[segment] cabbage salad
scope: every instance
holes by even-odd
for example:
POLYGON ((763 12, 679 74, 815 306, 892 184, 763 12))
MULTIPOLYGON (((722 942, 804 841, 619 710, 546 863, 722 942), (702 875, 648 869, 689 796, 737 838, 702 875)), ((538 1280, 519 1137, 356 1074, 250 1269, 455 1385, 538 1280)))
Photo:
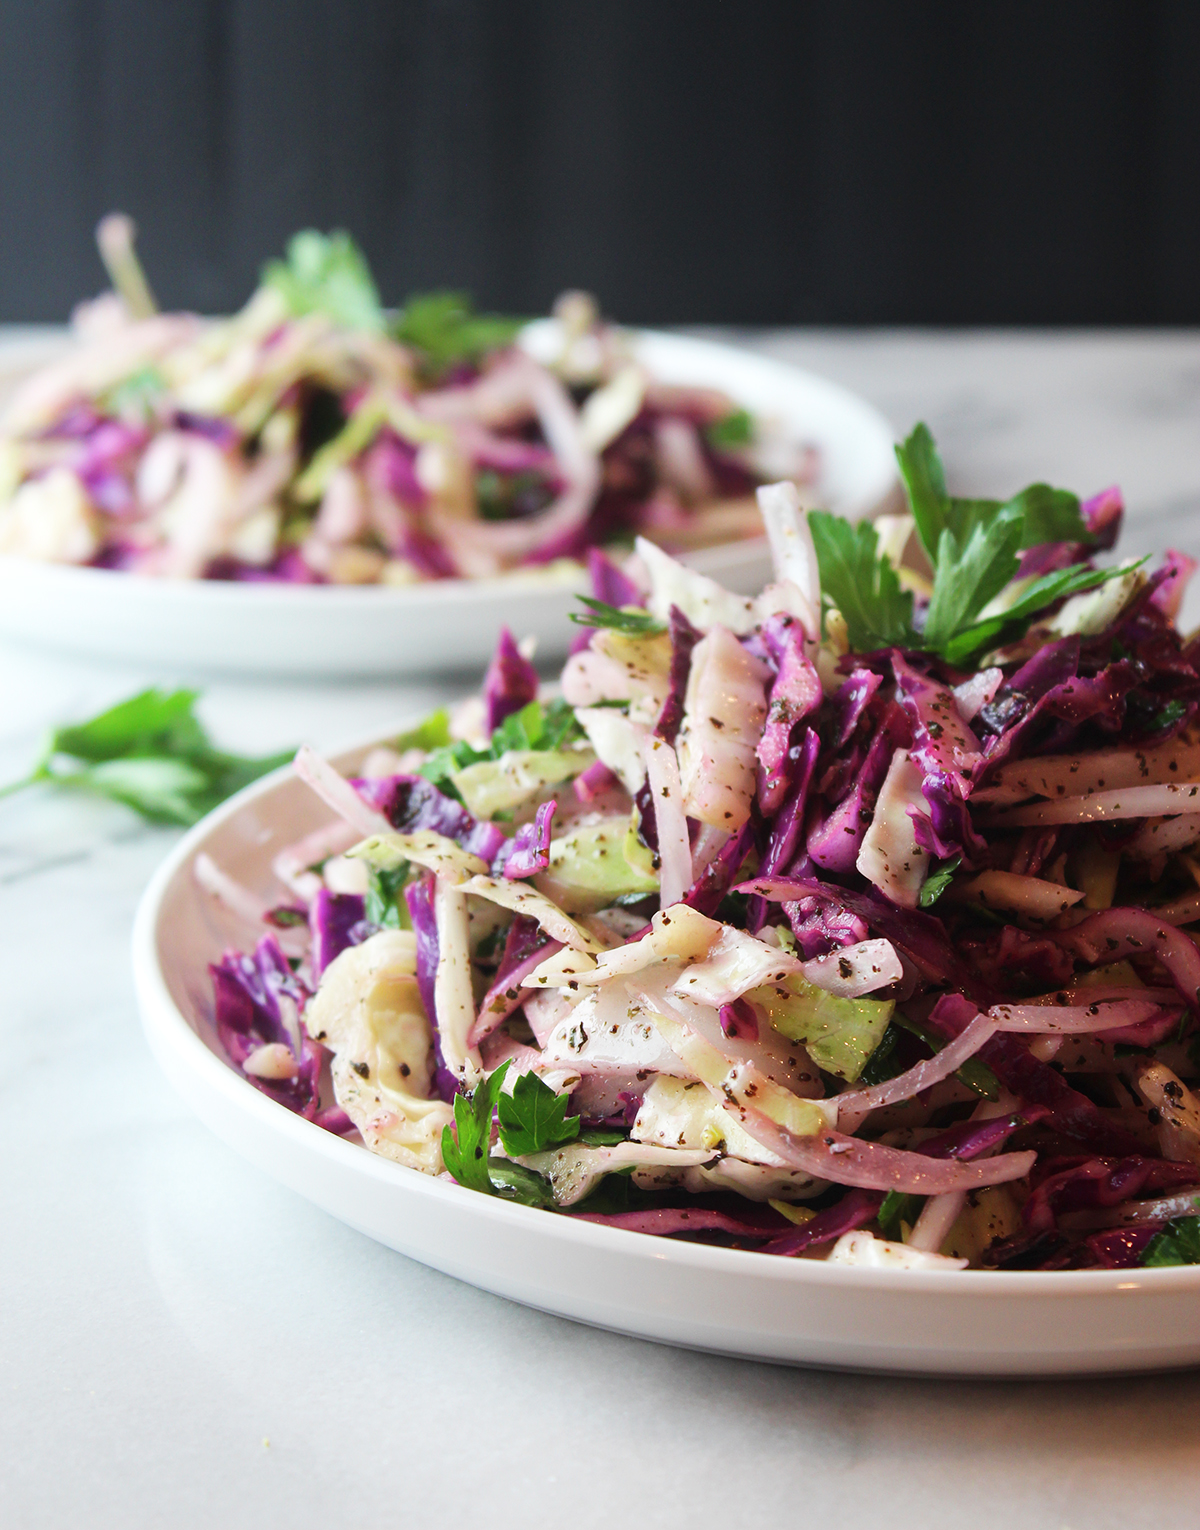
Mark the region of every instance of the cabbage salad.
POLYGON ((401 1165, 549 1213, 773 1255, 905 1268, 1075 1269, 1200 1262, 1200 951, 1189 929, 1200 921, 1200 640, 1181 638, 1174 623, 1193 560, 1171 552, 1159 568, 1093 562, 1116 541, 1123 501, 1115 488, 1088 500, 1036 483, 1004 502, 950 497, 930 433, 922 425, 897 449, 911 513, 857 525, 801 506, 790 483, 760 488, 777 578, 757 599, 737 598, 643 539, 624 570, 601 558, 559 686, 543 688, 526 650, 503 632, 480 697, 369 754, 352 780, 304 748, 295 769, 331 809, 329 824, 275 858, 280 892, 263 899, 202 856, 195 873, 208 891, 261 929, 257 945, 212 967, 215 1025, 232 1064, 271 1099, 401 1165))
POLYGON ((715 390, 666 386, 636 361, 620 331, 602 322, 590 297, 569 292, 556 305, 562 344, 551 365, 541 365, 515 343, 523 321, 476 314, 463 294, 443 292, 413 298, 396 314, 384 309, 364 258, 345 234, 298 233, 285 260, 267 264, 257 291, 238 315, 221 321, 158 311, 133 249, 130 221, 114 215, 97 233, 116 290, 76 311, 76 347, 25 381, 0 420, 0 554, 174 578, 384 586, 541 568, 548 578, 574 578, 588 550, 646 535, 675 553, 763 534, 753 490, 769 475, 811 480, 816 458, 715 390))

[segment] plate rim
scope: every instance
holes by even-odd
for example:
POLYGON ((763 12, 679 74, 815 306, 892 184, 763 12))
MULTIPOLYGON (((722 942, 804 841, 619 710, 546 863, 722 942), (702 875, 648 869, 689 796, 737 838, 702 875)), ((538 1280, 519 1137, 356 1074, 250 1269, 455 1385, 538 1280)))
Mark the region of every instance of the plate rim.
MULTIPOLYGON (((744 1276, 753 1281, 796 1286, 841 1286, 856 1290, 981 1300, 1007 1295, 1014 1298, 1125 1296, 1139 1293, 1200 1292, 1200 1266, 1064 1271, 913 1270, 872 1269, 798 1258, 789 1259, 646 1234, 546 1212, 479 1193, 394 1162, 326 1131, 258 1091, 205 1043, 171 995, 158 947, 165 896, 209 836, 249 805, 295 778, 286 764, 240 790, 190 828, 159 865, 139 899, 132 930, 131 953, 135 992, 145 1034, 159 1067, 158 1046, 163 1045, 234 1106, 291 1139, 304 1151, 330 1157, 346 1169, 509 1225, 581 1247, 624 1251, 632 1259, 663 1261, 718 1276, 744 1276)), ((394 737, 414 720, 406 716, 391 728, 326 755, 336 765, 394 737)))

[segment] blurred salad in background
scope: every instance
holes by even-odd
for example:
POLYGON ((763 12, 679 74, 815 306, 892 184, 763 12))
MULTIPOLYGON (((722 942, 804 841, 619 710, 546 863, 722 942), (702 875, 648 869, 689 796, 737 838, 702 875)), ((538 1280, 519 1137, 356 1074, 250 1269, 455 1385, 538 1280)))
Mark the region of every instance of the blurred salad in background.
POLYGON ((808 482, 816 471, 813 453, 784 441, 718 391, 664 385, 649 375, 585 293, 566 293, 555 305, 562 341, 552 365, 540 365, 516 343, 524 320, 476 313, 464 293, 440 292, 412 297, 398 311, 385 308, 363 255, 346 233, 301 232, 291 240, 285 260, 270 261, 247 305, 231 319, 159 312, 135 254, 131 221, 113 214, 96 234, 114 290, 76 310, 76 347, 23 382, 0 421, 0 554, 166 577, 304 583, 404 585, 425 580, 486 577, 538 565, 568 576, 589 547, 628 547, 639 534, 675 553, 762 534, 753 490, 769 476, 808 482))

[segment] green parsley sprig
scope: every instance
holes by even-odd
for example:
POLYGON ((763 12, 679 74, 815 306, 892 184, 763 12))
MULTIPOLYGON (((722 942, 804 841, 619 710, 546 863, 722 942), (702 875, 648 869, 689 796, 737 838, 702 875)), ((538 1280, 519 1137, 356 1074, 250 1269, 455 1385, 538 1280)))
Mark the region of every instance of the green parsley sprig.
POLYGON ((667 631, 667 625, 646 611, 633 608, 620 608, 593 598, 580 595, 576 598, 588 609, 584 613, 572 612, 569 619, 582 626, 609 629, 632 636, 655 635, 667 631))
POLYGON ((225 799, 265 773, 289 762, 294 750, 263 757, 240 756, 216 749, 194 711, 199 692, 191 690, 162 691, 150 688, 85 721, 53 730, 30 774, 1 788, 0 797, 40 784, 84 791, 126 804, 150 822, 190 826, 225 799))
POLYGON ((1128 572, 1127 568, 1095 569, 1081 562, 1034 579, 1003 612, 984 618, 983 611, 1016 576, 1022 551, 1051 542, 1091 545, 1096 540, 1083 520, 1077 495, 1038 482, 1005 501, 955 498, 947 494, 943 466, 928 428, 922 422, 895 451, 919 538, 933 568, 932 592, 921 624, 915 623, 913 592, 902 589, 897 571, 878 549, 878 536, 870 522, 851 523, 823 511, 808 513, 825 598, 842 613, 854 652, 896 646, 935 653, 953 665, 966 665, 992 647, 1021 637, 1038 614, 1065 597, 1088 590, 1128 572))

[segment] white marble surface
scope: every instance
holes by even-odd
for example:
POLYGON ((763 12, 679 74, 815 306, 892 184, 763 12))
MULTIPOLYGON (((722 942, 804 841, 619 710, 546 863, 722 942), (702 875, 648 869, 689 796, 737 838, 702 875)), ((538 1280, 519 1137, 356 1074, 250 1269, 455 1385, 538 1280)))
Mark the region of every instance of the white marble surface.
MULTIPOLYGON (((301 1527, 364 1523, 610 1526, 764 1522, 951 1527, 984 1522, 993 1530, 1091 1530, 1156 1524, 1200 1490, 1200 1374, 1061 1383, 956 1383, 808 1373, 669 1350, 550 1318, 467 1288, 369 1243, 244 1164, 194 1122, 157 1073, 138 1031, 126 951, 139 890, 174 837, 103 804, 31 794, 0 802, 0 914, 4 980, 0 1032, 0 1522, 7 1527, 301 1527)), ((741 338, 856 387, 902 427, 923 416, 943 444, 953 485, 971 493, 1007 492, 1038 476, 1088 492, 1120 480, 1131 506, 1130 545, 1200 547, 1200 336, 1191 334, 950 334, 810 331, 741 338)), ((222 682, 208 686, 204 712, 219 737, 237 748, 267 750, 305 738, 327 748, 382 727, 438 695, 439 685, 288 686, 222 682)), ((188 677, 109 669, 0 647, 0 781, 20 772, 48 723, 84 714, 142 684, 188 677)))

